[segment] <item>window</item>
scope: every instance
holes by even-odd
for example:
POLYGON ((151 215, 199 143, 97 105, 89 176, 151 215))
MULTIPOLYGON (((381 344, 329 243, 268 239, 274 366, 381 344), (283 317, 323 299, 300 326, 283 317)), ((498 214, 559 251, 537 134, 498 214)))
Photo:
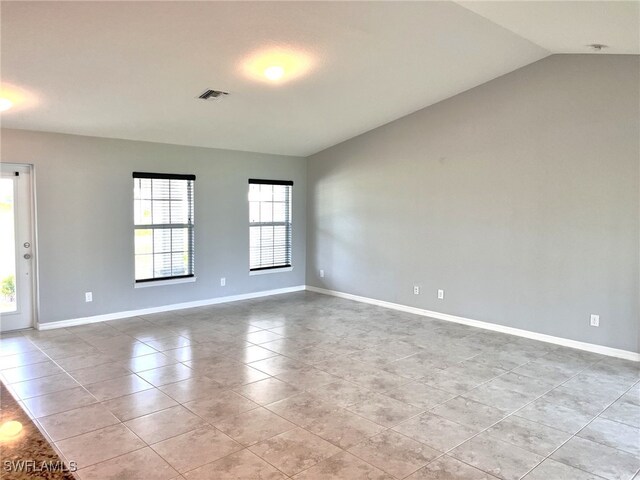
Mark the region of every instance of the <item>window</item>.
POLYGON ((192 277, 194 276, 194 189, 195 175, 187 175, 134 172, 134 227, 135 249, 135 282, 141 282, 192 277))
POLYGON ((293 181, 287 181, 249 179, 249 214, 250 236, 250 270, 253 271, 291 267, 291 238, 292 234, 291 213, 291 196, 293 181))

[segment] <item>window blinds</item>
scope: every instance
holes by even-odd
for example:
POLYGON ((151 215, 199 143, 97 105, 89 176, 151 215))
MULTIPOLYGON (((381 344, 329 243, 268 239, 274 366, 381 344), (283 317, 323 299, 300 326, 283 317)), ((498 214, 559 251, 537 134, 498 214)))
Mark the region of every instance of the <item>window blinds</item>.
POLYGON ((250 236, 250 270, 254 271, 287 267, 291 267, 291 247, 292 233, 291 210, 292 181, 249 179, 249 214, 250 236))
POLYGON ((195 175, 133 172, 134 184, 134 224, 135 252, 135 282, 142 282, 194 276, 194 191, 195 175))

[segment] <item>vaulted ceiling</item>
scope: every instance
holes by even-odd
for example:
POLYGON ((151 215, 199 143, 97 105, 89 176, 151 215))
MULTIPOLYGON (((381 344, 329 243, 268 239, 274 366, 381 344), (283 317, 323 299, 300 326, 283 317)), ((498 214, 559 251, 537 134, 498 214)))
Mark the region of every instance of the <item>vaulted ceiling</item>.
POLYGON ((638 2, 452 2, 446 1, 400 2, 1 2, 1 96, 14 98, 14 107, 2 113, 3 127, 306 156, 555 53, 590 53, 587 43, 609 44, 604 53, 639 54, 638 2), (262 77, 260 53, 293 57, 282 79, 274 82, 262 77), (230 93, 218 101, 203 101, 196 97, 209 88, 230 93))

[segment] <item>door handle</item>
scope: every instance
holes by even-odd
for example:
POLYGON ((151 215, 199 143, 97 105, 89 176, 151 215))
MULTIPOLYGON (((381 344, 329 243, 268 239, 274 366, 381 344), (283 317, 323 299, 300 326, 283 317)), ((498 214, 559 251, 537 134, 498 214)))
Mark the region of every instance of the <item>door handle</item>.
POLYGON ((23 258, 27 259, 27 260, 31 258, 31 254, 27 254, 29 253, 25 254, 24 253, 23 258))

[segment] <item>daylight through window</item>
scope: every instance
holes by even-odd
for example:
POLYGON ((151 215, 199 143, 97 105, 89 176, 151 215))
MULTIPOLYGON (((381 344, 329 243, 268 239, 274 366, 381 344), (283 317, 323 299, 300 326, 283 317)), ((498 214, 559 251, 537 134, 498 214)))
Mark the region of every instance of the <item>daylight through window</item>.
POLYGON ((291 246, 292 228, 291 213, 292 181, 269 180, 249 179, 249 197, 250 271, 291 267, 291 246))
POLYGON ((142 282, 190 277, 194 276, 194 191, 195 175, 166 174, 134 172, 134 219, 135 257, 135 282, 142 282))

